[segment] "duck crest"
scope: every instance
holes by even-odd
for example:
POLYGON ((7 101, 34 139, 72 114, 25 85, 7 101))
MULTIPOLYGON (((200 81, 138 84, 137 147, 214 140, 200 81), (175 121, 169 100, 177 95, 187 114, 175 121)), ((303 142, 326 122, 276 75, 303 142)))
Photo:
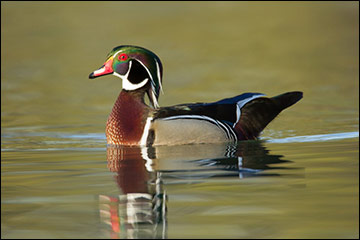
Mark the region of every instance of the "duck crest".
POLYGON ((139 97, 135 92, 127 91, 123 90, 118 97, 108 118, 106 126, 106 136, 108 144, 121 145, 139 145, 141 138, 143 134, 143 130, 146 122, 146 117, 150 111, 143 101, 143 98, 139 97))

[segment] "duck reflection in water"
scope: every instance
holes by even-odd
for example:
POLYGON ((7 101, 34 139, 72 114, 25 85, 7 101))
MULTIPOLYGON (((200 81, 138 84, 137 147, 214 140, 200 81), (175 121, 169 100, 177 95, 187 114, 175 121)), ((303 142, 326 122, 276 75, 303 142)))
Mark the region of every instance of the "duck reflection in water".
POLYGON ((271 155, 260 141, 246 141, 233 144, 226 143, 220 144, 206 144, 150 147, 107 146, 108 169, 116 173, 115 178, 121 193, 117 197, 112 196, 100 195, 99 199, 100 205, 100 215, 101 221, 111 226, 110 233, 110 238, 167 238, 166 204, 168 197, 162 186, 169 184, 173 184, 179 181, 189 183, 194 183, 216 177, 235 177, 239 178, 268 175, 274 174, 267 174, 265 170, 284 168, 277 165, 290 161, 280 159, 283 155, 271 155))

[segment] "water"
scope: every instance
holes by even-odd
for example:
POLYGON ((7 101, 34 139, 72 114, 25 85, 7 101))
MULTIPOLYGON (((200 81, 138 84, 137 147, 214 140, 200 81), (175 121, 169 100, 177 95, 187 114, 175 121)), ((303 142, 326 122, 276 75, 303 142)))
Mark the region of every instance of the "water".
MULTIPOLYGON (((331 135, 309 141, 298 141, 299 137, 267 140, 242 142, 238 144, 208 144, 150 148, 86 148, 82 146, 62 149, 46 147, 30 150, 12 148, 2 152, 2 198, 3 236, 7 238, 34 236, 41 238, 108 238, 112 237, 129 238, 138 237, 175 238, 267 238, 316 237, 356 238, 358 218, 358 134, 348 133, 349 138, 331 140, 331 135)), ((81 140, 83 145, 92 145, 102 136, 92 135, 74 136, 73 141, 81 140)), ((54 142, 69 142, 67 135, 54 142)), ((32 136, 33 141, 43 136, 32 136)), ((5 136, 3 142, 8 142, 5 136)))
POLYGON ((238 2, 180 3, 110 2, 68 3, 2 2, 1 101, 1 238, 342 238, 359 238, 359 150, 358 19, 358 2, 309 3, 250 3, 238 2), (279 115, 264 131, 260 140, 229 144, 208 144, 150 148, 107 148, 104 131, 106 119, 121 88, 121 82, 110 76, 91 81, 86 76, 101 65, 108 51, 120 44, 137 44, 148 48, 159 54, 164 66, 164 93, 160 98, 161 106, 187 102, 214 101, 248 91, 264 92, 270 97, 287 91, 302 90, 305 98, 279 115))

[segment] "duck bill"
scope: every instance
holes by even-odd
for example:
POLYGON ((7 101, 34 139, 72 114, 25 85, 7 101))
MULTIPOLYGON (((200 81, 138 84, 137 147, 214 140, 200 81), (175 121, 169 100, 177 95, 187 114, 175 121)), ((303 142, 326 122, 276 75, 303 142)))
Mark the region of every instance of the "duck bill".
POLYGON ((114 72, 112 66, 113 60, 113 56, 106 61, 102 67, 95 71, 91 73, 90 72, 89 78, 92 79, 97 77, 106 75, 111 74, 114 72))

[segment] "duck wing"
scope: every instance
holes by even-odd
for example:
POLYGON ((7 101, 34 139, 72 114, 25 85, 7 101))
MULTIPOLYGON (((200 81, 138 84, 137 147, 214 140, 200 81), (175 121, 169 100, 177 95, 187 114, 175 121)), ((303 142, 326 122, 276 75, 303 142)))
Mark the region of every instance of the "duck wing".
POLYGON ((246 93, 230 98, 223 99, 212 103, 194 103, 175 105, 176 106, 163 107, 154 112, 153 117, 153 121, 159 119, 169 121, 183 119, 195 119, 209 122, 222 129, 226 134, 229 140, 234 140, 255 139, 266 126, 270 122, 284 109, 294 104, 302 98, 302 92, 288 92, 275 97, 269 98, 265 97, 265 95, 260 93, 246 93))

